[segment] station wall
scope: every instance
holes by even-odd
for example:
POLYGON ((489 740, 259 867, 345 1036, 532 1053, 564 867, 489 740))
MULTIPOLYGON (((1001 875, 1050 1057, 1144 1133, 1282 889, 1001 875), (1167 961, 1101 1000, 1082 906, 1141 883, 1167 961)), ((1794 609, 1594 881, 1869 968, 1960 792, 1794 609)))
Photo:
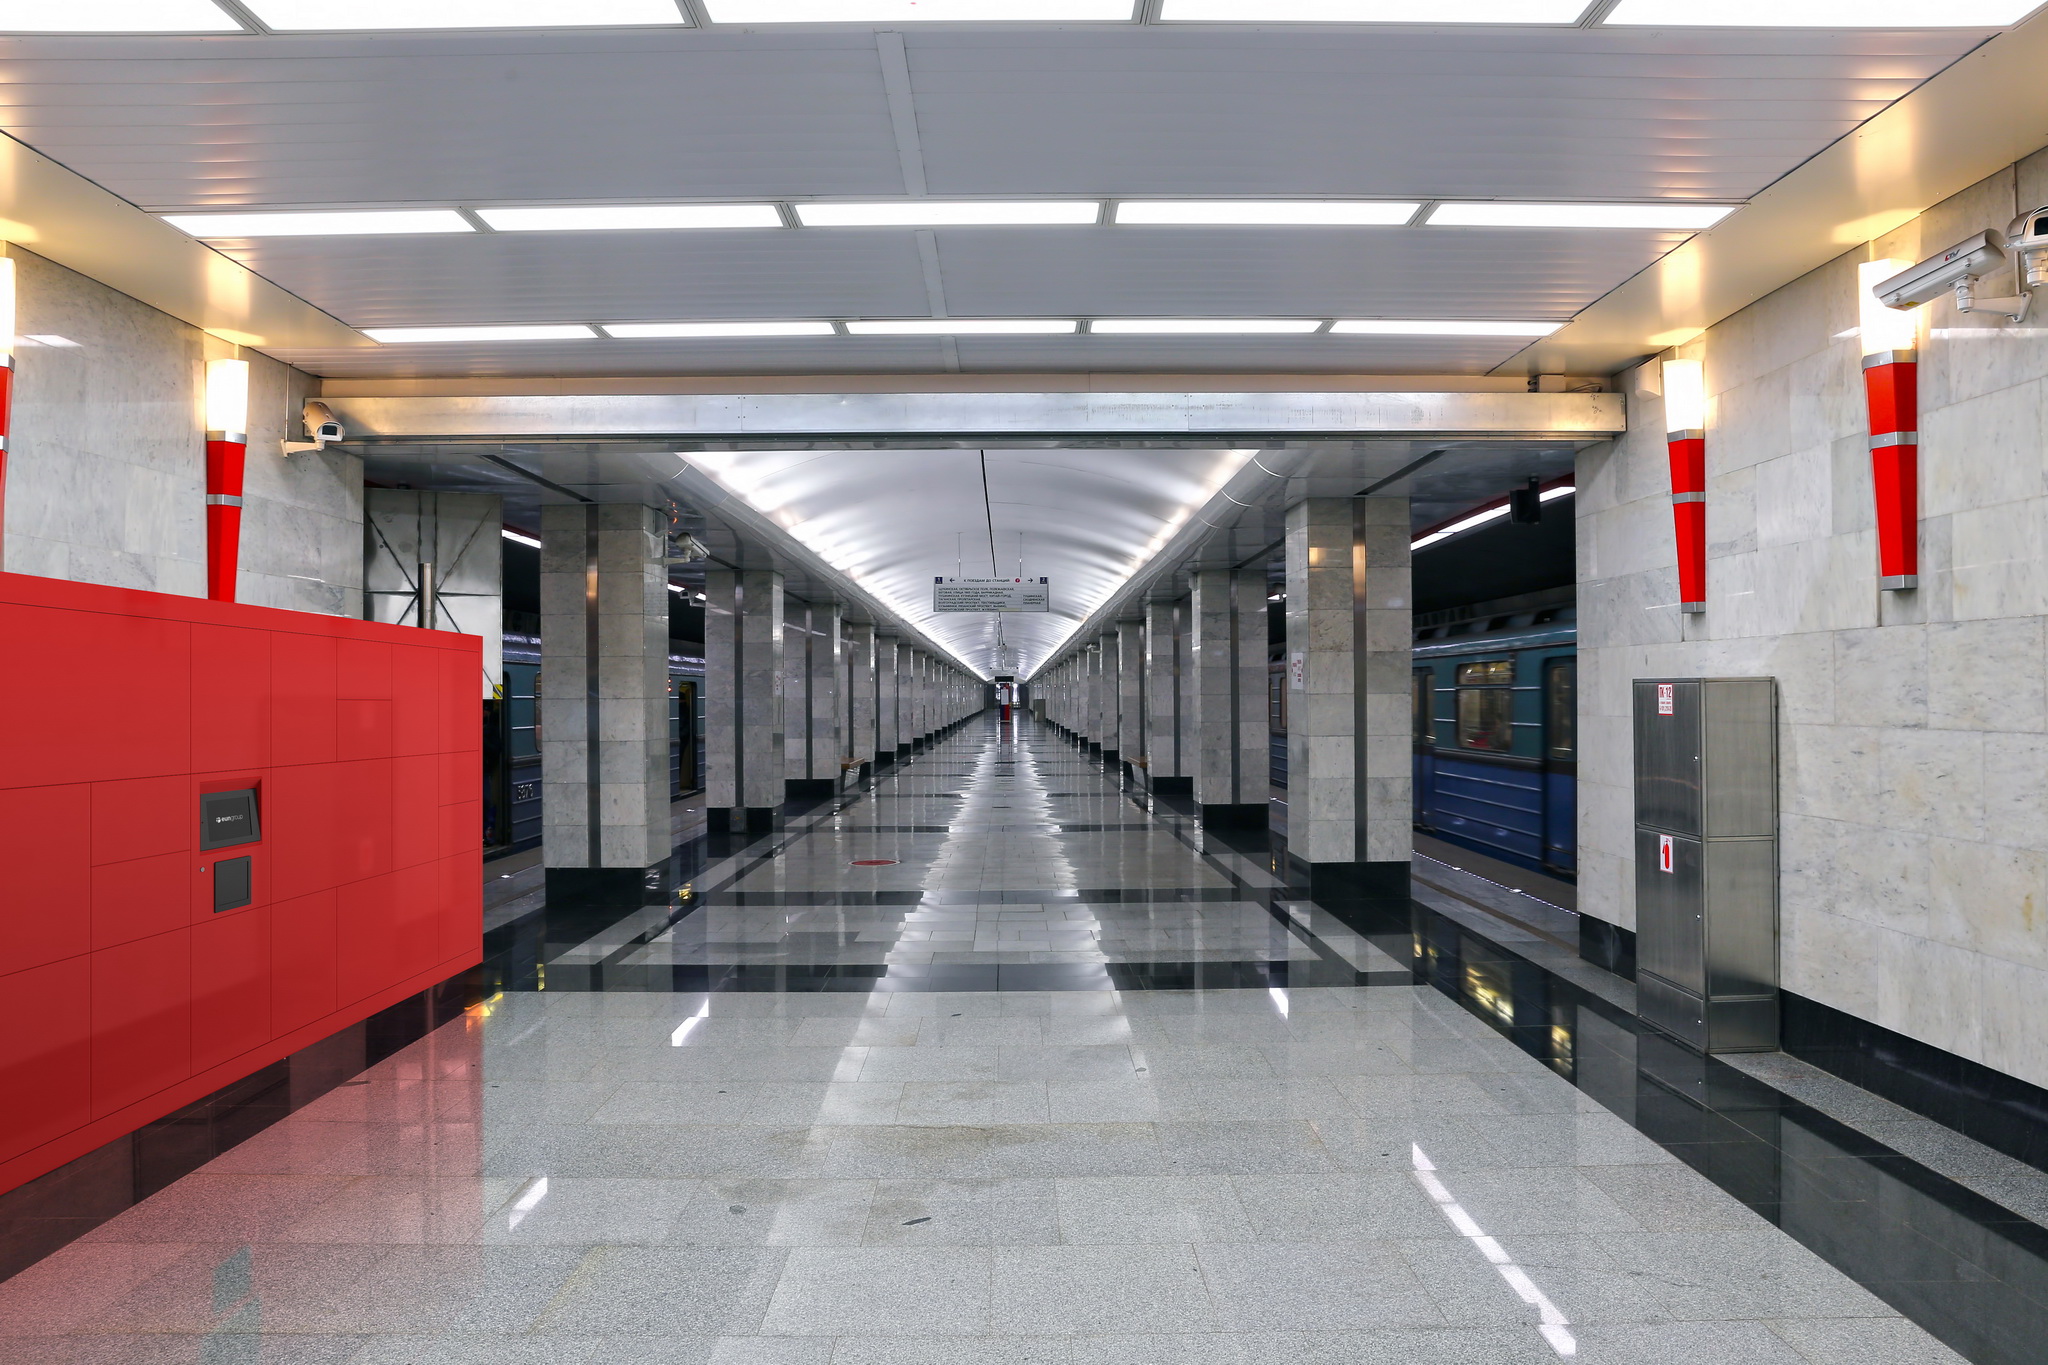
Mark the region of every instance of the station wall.
POLYGON ((1768 296, 1671 354, 1702 358, 1708 386, 1708 610, 1688 619, 1678 613, 1665 433, 1655 361, 1620 376, 1630 407, 1629 435, 1581 456, 1577 500, 1581 692, 1580 911, 1634 927, 1629 679, 1650 676, 1775 675, 1781 689, 1781 976, 1788 991, 2038 1085, 2048 1085, 2048 1036, 2038 1006, 2048 995, 2048 445, 2048 315, 2016 326, 1993 314, 1959 314, 1947 298, 1920 309, 1920 588, 1912 593, 1880 592, 1855 293, 1857 264, 1873 258, 1920 259, 2048 201, 2048 151, 2040 152, 1768 296))
POLYGON ((8 571, 200 597, 205 596, 204 364, 209 359, 239 355, 251 363, 250 423, 238 599, 256 604, 361 618, 363 561, 362 471, 360 458, 333 452, 281 455, 282 439, 305 439, 298 417, 312 377, 253 351, 243 351, 98 282, 11 244, 4 252, 16 262, 18 302, 15 402, 8 448, 0 567, 8 571))
POLYGON ((0 1192, 22 1183, 480 961, 481 921, 479 640, 464 635, 0 573, 0 633, 11 659, 0 678, 0 1066, 0 1192), (253 787, 260 793, 260 842, 210 853, 199 850, 200 793, 253 787), (215 912, 212 862, 251 856, 251 904, 215 912))

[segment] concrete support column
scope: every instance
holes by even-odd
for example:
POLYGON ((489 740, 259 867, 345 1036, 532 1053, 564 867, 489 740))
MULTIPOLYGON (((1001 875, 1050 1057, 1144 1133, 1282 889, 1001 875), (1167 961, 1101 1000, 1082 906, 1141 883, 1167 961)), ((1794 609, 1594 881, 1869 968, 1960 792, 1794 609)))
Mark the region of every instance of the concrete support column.
POLYGON ((1198 571, 1193 577, 1188 658, 1190 721, 1194 733, 1193 790, 1205 823, 1263 828, 1267 822, 1268 763, 1265 751, 1268 729, 1265 696, 1266 631, 1263 579, 1225 569, 1198 571), (1257 662, 1255 676, 1248 664, 1257 662))
POLYGON ((1402 498, 1311 498, 1286 512, 1287 658, 1289 712, 1288 875, 1315 900, 1338 901, 1407 896, 1411 853, 1412 753, 1409 674, 1412 633, 1408 502, 1402 498))
POLYGON ((784 665, 790 686, 785 695, 785 721, 788 765, 786 794, 789 798, 830 796, 838 790, 844 739, 840 720, 843 686, 844 648, 842 636, 842 608, 836 603, 805 603, 785 608, 791 652, 784 665))
POLYGON ((543 651, 540 717, 543 789, 543 857, 550 904, 601 901, 638 902, 651 871, 666 863, 672 850, 668 790, 667 660, 668 604, 664 522, 654 509, 627 503, 543 507, 540 587, 543 651))
POLYGON ((877 639, 873 625, 856 623, 845 626, 848 660, 845 708, 846 760, 862 766, 862 772, 870 771, 877 755, 877 639))
POLYGON ((1129 766, 1140 763, 1146 752, 1143 718, 1144 633, 1142 621, 1117 622, 1118 689, 1117 704, 1118 723, 1116 744, 1121 762, 1129 766))
POLYGON ((1099 637, 1097 654, 1099 661, 1097 733, 1105 761, 1115 763, 1120 761, 1120 721, 1122 661, 1118 633, 1113 629, 1099 637))
POLYGON ((1192 790, 1191 775, 1185 761, 1191 758, 1192 735, 1184 736, 1180 688, 1180 642, 1178 632, 1179 604, 1154 602, 1146 605, 1144 627, 1145 647, 1144 698, 1147 730, 1146 754, 1148 785, 1157 792, 1186 793, 1192 790))
POLYGON ((900 641, 894 636, 877 635, 875 642, 875 662, 876 719, 875 726, 876 760, 878 767, 893 764, 901 742, 900 713, 900 641))
POLYGON ((706 797, 708 822, 714 832, 768 829, 784 796, 785 766, 783 712, 784 600, 780 573, 710 569, 706 575, 706 797))

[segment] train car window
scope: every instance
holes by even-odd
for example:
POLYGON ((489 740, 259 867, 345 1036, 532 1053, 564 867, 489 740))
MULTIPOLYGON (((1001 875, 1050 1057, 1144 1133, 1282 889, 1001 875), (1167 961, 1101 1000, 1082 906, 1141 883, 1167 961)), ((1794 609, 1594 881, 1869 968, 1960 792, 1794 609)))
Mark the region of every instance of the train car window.
POLYGON ((1575 660, 1554 660, 1546 668, 1544 689, 1546 732, 1546 756, 1552 760, 1569 761, 1575 759, 1575 726, 1576 720, 1575 697, 1575 660))
POLYGON ((1512 727, 1514 663, 1511 659, 1460 664, 1457 669, 1457 740, 1460 748, 1500 752, 1511 750, 1513 741, 1512 727))
POLYGON ((1412 709, 1414 741, 1419 745, 1431 745, 1432 739, 1433 671, 1428 669, 1419 669, 1414 671, 1412 678, 1412 709))

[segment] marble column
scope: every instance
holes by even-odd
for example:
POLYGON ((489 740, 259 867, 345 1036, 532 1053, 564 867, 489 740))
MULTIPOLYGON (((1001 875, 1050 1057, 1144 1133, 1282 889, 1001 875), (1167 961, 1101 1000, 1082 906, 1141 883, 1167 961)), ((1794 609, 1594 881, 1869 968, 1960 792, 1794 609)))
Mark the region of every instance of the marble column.
POLYGON ((1122 662, 1118 633, 1113 629, 1098 637, 1097 646, 1098 668, 1097 713, 1096 720, 1098 741, 1106 764, 1120 764, 1120 719, 1122 662))
POLYGON ((1140 768, 1146 751, 1143 712, 1144 630, 1142 621, 1117 622, 1116 634, 1118 661, 1118 714, 1117 745, 1120 759, 1127 769, 1140 768))
POLYGON ((786 746, 788 763, 786 793, 789 798, 830 796, 839 789, 844 736, 840 724, 844 658, 842 607, 836 603, 792 603, 785 607, 790 651, 784 667, 790 686, 785 695, 786 746))
POLYGON ((668 601, 663 520, 655 510, 638 504, 543 506, 540 593, 543 647, 539 712, 542 765, 544 879, 550 904, 637 902, 672 853, 668 791, 667 659, 668 601))
POLYGON ((1191 757, 1192 735, 1184 735, 1180 681, 1181 669, 1179 627, 1180 604, 1155 602, 1146 604, 1144 628, 1144 703, 1147 731, 1147 786, 1161 793, 1190 793, 1193 786, 1187 762, 1191 757))
POLYGON ((901 678, 900 656, 902 648, 898 637, 878 634, 875 640, 876 740, 876 763, 878 767, 894 765, 901 741, 900 704, 901 678))
POLYGON ((903 750, 912 751, 922 746, 924 731, 920 728, 922 709, 922 674, 923 652, 914 646, 907 646, 900 652, 902 734, 900 743, 903 750))
POLYGON ((1308 498, 1285 514, 1287 669, 1289 704, 1288 879, 1315 899, 1335 902, 1407 897, 1412 841, 1412 756, 1410 680, 1412 629, 1408 502, 1402 498, 1308 498))
POLYGON ((846 626, 848 660, 845 708, 848 761, 857 765, 859 774, 866 777, 871 771, 878 752, 876 673, 878 642, 873 624, 851 623, 846 626))
POLYGON ((770 571, 732 571, 713 568, 706 573, 706 797, 708 821, 713 832, 766 830, 784 797, 785 742, 783 721, 784 605, 781 575, 770 571))
POLYGON ((1266 753, 1268 726, 1265 692, 1266 625, 1263 577, 1223 568, 1195 572, 1190 600, 1187 678, 1190 704, 1188 721, 1194 735, 1193 793, 1205 824, 1264 828, 1268 817, 1269 764, 1266 753))

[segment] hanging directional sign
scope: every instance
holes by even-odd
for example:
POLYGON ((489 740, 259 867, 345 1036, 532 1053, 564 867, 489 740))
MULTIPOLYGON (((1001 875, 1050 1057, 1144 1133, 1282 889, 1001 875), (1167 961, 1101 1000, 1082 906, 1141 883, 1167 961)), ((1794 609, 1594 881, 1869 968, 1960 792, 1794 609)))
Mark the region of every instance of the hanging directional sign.
POLYGON ((938 612, 1049 612, 1049 580, 1045 578, 952 578, 938 577, 934 579, 933 610, 938 612))

